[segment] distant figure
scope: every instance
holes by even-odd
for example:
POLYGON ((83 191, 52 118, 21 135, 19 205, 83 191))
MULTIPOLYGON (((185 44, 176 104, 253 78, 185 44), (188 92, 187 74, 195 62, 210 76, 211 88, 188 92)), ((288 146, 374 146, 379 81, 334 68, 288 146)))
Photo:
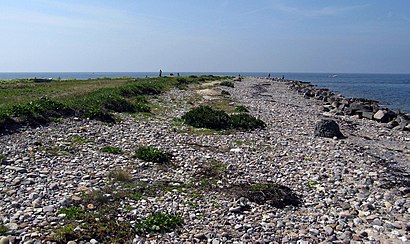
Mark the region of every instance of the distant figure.
POLYGON ((178 72, 177 74, 178 78, 180 75, 178 72))
POLYGON ((159 73, 159 77, 162 77, 162 70, 160 69, 159 73))
POLYGON ((271 74, 270 76, 270 72, 268 75, 268 78, 270 78, 271 74))
POLYGON ((282 80, 286 79, 285 78, 283 74, 282 76, 282 80))
POLYGON ((148 78, 148 75, 146 75, 145 78, 148 78))

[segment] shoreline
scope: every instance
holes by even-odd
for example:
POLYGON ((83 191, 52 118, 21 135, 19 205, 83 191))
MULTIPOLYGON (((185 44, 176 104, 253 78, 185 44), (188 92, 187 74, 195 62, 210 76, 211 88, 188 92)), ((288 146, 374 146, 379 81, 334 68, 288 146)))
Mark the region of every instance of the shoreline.
MULTIPOLYGON (((241 82, 235 82, 235 88, 213 85, 205 89, 215 90, 217 94, 226 91, 231 95, 200 95, 203 87, 186 90, 174 89, 150 101, 157 107, 149 117, 118 114, 122 121, 113 125, 91 120, 70 118, 42 127, 20 130, 13 134, 1 135, 0 150, 8 156, 7 164, 1 164, 0 191, 6 194, 0 200, 0 219, 15 231, 14 241, 42 240, 68 221, 56 212, 62 207, 67 206, 88 191, 102 189, 111 183, 107 176, 111 170, 118 168, 127 169, 134 180, 142 180, 148 185, 166 181, 176 185, 169 191, 158 190, 156 195, 134 200, 126 198, 121 200, 121 210, 114 218, 119 221, 131 221, 159 210, 180 214, 184 220, 184 225, 175 231, 159 234, 139 235, 134 237, 135 241, 156 240, 160 242, 212 241, 283 242, 307 241, 311 242, 376 241, 406 242, 410 239, 408 220, 410 216, 409 186, 407 179, 409 167, 393 167, 410 163, 410 136, 408 131, 392 130, 373 120, 361 119, 357 116, 323 114, 323 100, 306 99, 287 83, 259 78, 245 77, 241 82), (266 204, 258 204, 243 199, 231 198, 221 190, 197 191, 200 187, 194 184, 198 173, 213 161, 225 166, 216 181, 209 181, 218 189, 228 189, 231 185, 249 182, 274 182, 288 187, 298 194, 303 201, 301 207, 274 208, 266 204), (228 107, 242 105, 249 109, 251 114, 265 121, 267 129, 250 132, 237 132, 223 133, 193 129, 174 120, 193 107, 211 102, 228 107), (133 158, 133 150, 140 145, 156 146, 174 155, 172 165, 162 167, 133 158), (314 124, 323 117, 330 117, 338 122, 346 139, 339 140, 313 137, 314 124), (114 155, 101 152, 100 147, 111 145, 122 148, 124 155, 114 155)), ((121 189, 121 184, 113 183, 116 188, 121 189)))
POLYGON ((294 80, 285 80, 285 82, 289 82, 291 88, 296 90, 300 94, 309 99, 315 99, 323 101, 323 112, 329 112, 336 115, 344 115, 357 116, 360 118, 364 118, 377 121, 381 123, 385 123, 387 128, 406 131, 410 131, 410 113, 402 112, 396 112, 390 109, 387 105, 385 106, 379 105, 379 101, 363 98, 347 98, 340 94, 338 94, 327 88, 322 88, 309 82, 294 80))

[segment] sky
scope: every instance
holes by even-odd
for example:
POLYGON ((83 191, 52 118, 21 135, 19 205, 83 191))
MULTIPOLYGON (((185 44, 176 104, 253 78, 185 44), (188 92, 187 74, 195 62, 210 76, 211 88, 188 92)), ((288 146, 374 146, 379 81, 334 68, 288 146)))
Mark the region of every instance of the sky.
POLYGON ((179 72, 304 72, 349 73, 410 73, 410 0, 217 0, 54 0, 0 0, 0 72, 143 72, 160 70, 179 72))

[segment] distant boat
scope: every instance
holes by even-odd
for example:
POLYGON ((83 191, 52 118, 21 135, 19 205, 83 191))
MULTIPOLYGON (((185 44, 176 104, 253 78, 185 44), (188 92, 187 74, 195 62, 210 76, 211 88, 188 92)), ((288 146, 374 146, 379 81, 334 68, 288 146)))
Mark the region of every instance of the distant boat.
POLYGON ((334 74, 330 75, 327 77, 334 78, 339 76, 335 74, 334 74))

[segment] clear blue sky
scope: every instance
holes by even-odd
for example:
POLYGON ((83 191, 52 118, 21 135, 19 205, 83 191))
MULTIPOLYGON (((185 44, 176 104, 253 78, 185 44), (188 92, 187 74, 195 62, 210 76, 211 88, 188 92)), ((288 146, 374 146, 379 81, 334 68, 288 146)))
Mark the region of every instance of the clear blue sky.
POLYGON ((162 69, 168 71, 243 71, 296 72, 323 72, 410 73, 410 0, 404 0, 221 0, 69 0, 65 1, 39 0, 0 0, 0 72, 49 71, 155 71, 162 69))

